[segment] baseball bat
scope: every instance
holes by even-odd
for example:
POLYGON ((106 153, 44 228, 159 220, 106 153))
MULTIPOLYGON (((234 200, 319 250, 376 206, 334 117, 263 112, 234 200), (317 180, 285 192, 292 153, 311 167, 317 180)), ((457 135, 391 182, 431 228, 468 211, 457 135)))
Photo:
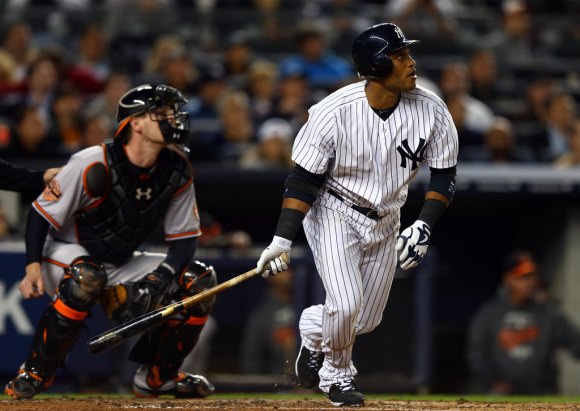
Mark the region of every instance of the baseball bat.
MULTIPOLYGON (((119 344, 132 336, 148 331, 160 325, 172 316, 189 308, 203 300, 232 287, 257 275, 256 269, 253 269, 195 295, 142 315, 132 320, 104 332, 94 337, 90 338, 87 342, 87 347, 91 353, 96 354, 119 344)), ((289 263, 289 257, 287 253, 283 253, 281 257, 284 262, 289 263)))

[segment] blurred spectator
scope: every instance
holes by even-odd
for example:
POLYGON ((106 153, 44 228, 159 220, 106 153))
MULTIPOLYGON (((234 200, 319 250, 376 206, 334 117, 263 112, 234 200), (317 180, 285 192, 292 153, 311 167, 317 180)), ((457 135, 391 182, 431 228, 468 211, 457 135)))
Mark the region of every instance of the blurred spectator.
POLYGON ((247 89, 251 102, 254 122, 260 123, 266 118, 271 116, 274 109, 274 100, 277 90, 277 66, 267 61, 257 61, 251 65, 248 75, 247 89))
POLYGON ((108 116, 104 113, 96 110, 91 111, 85 110, 79 117, 78 122, 78 126, 80 133, 80 148, 86 148, 103 143, 107 139, 111 138, 115 132, 115 122, 111 122, 108 116))
POLYGON ((31 64, 25 82, 21 83, 21 86, 9 93, 4 93, 0 98, 0 113, 9 116, 21 107, 28 106, 35 106, 49 119, 51 115, 51 110, 53 99, 62 78, 63 68, 63 61, 59 53, 50 51, 43 51, 31 64))
POLYGON ((247 82, 247 78, 253 58, 253 53, 251 45, 246 35, 240 32, 235 32, 229 37, 224 53, 223 64, 226 76, 228 77, 228 81, 233 88, 242 89, 246 87, 247 82))
POLYGON ((440 77, 439 86, 445 102, 447 103, 459 134, 460 142, 463 146, 481 144, 483 136, 487 131, 492 123, 494 115, 491 109, 487 105, 468 94, 470 83, 469 73, 466 65, 462 63, 451 63, 443 65, 440 77))
POLYGON ((540 282, 537 266, 529 252, 517 250, 508 255, 503 276, 503 286, 495 299, 487 303, 476 313, 469 328, 467 344, 467 359, 479 391, 499 395, 513 394, 520 395, 548 395, 557 393, 556 364, 556 353, 558 348, 567 348, 575 358, 580 358, 580 331, 560 312, 549 302, 535 298, 540 282))
POLYGON ((534 59, 535 39, 533 35, 532 24, 532 19, 529 8, 524 0, 504 0, 502 3, 502 23, 500 28, 490 33, 483 39, 482 43, 488 45, 493 51, 500 66, 502 73, 506 74, 515 67, 530 66, 534 59))
POLYGON ((181 37, 177 35, 169 34, 158 36, 149 49, 147 57, 142 71, 146 74, 158 74, 162 72, 164 63, 169 56, 183 53, 186 47, 181 37))
POLYGON ((15 116, 15 125, 11 132, 9 144, 0 150, 1 157, 16 158, 49 158, 62 153, 60 144, 56 144, 48 139, 49 133, 49 122, 44 112, 33 106, 28 106, 22 108, 15 116))
POLYGON ((291 142, 294 136, 293 130, 288 121, 280 118, 270 118, 263 123, 258 130, 258 144, 245 152, 239 163, 241 167, 249 169, 290 169, 294 166, 291 157, 291 142))
POLYGON ((475 98, 492 107, 495 99, 499 97, 501 92, 498 87, 498 77, 497 64, 495 54, 488 49, 481 49, 473 52, 469 57, 468 66, 470 82, 470 86, 469 93, 475 98))
POLYGON ((326 46, 324 34, 315 27, 302 29, 297 36, 297 41, 298 53, 288 57, 281 62, 279 68, 282 77, 295 73, 300 73, 305 75, 312 87, 322 88, 328 91, 333 91, 354 78, 354 74, 349 63, 345 60, 333 54, 326 46))
POLYGON ((254 129, 248 95, 241 91, 232 91, 223 95, 218 105, 218 111, 222 126, 220 158, 223 161, 238 161, 245 151, 251 147, 254 142, 254 129))
POLYGON ((7 78, 0 76, 0 80, 9 84, 15 84, 24 80, 27 74, 29 66, 36 55, 31 43, 31 28, 27 23, 21 22, 14 22, 8 24, 2 28, 3 37, 2 44, 0 48, 0 59, 3 63, 6 71, 4 75, 7 78))
POLYGON ((274 55, 287 54, 293 51, 291 46, 295 28, 294 25, 299 17, 296 12, 286 9, 281 11, 282 1, 278 0, 254 0, 253 5, 257 21, 253 24, 248 24, 245 28, 246 33, 254 51, 261 55, 274 55))
POLYGON ((526 98, 524 110, 515 116, 517 120, 531 122, 542 123, 547 120, 548 112, 548 105, 552 95, 554 94, 555 82, 553 79, 546 77, 540 77, 527 84, 525 91, 525 96, 526 98))
POLYGON ((219 66, 213 66, 202 70, 198 84, 198 91, 197 98, 191 99, 186 108, 190 114, 190 136, 188 140, 187 145, 190 150, 191 160, 205 162, 217 161, 220 156, 220 150, 223 143, 221 138, 222 126, 218 111, 218 103, 227 89, 227 85, 223 69, 219 66))
POLYGON ((484 147, 466 147, 459 151, 463 160, 470 161, 477 161, 497 164, 506 163, 515 163, 530 162, 534 161, 534 156, 532 151, 527 147, 518 147, 517 140, 512 123, 507 119, 503 117, 495 117, 492 124, 484 136, 484 147))
POLYGON ((569 150, 563 154, 556 158, 554 163, 556 167, 561 168, 580 167, 580 119, 576 119, 574 130, 570 137, 569 142, 569 150))
POLYGON ((557 92, 552 95, 547 103, 546 118, 543 131, 533 140, 533 147, 538 153, 538 158, 543 161, 552 161, 569 150, 569 141, 573 132, 576 116, 576 104, 574 99, 570 94, 563 92, 557 92))
POLYGON ((81 131, 79 127, 79 118, 84 102, 84 98, 76 87, 68 82, 64 82, 59 88, 54 97, 52 106, 53 122, 51 126, 50 132, 54 141, 61 141, 63 150, 68 153, 72 153, 80 149, 82 144, 82 140, 81 131))
POLYGON ((92 23, 84 27, 83 32, 78 40, 77 51, 74 64, 74 69, 83 71, 95 79, 98 83, 103 84, 108 77, 111 71, 111 63, 108 57, 108 40, 106 35, 101 26, 96 23, 92 23))
POLYGON ((305 123, 308 117, 308 108, 313 103, 310 91, 308 80, 302 73, 289 73, 280 79, 278 96, 275 101, 274 106, 274 116, 287 119, 296 131, 305 123))
POLYGON ((388 20, 400 26, 409 38, 416 38, 426 42, 431 46, 439 47, 449 45, 455 40, 457 31, 457 24, 454 17, 459 10, 459 4, 454 0, 387 0, 385 7, 385 14, 388 20), (443 42, 439 40, 446 40, 443 42))
POLYGON ((140 38, 151 44, 155 38, 162 34, 174 32, 178 21, 179 13, 176 12, 175 5, 175 1, 169 0, 108 0, 106 10, 107 14, 105 20, 105 25, 107 33, 112 37, 121 37, 128 39, 140 38))
POLYGON ((196 82, 198 81, 199 73, 197 68, 181 37, 174 35, 163 35, 156 39, 149 53, 145 66, 145 71, 141 77, 139 82, 154 84, 167 84, 178 89, 188 97, 192 96, 196 90, 196 82))
POLYGON ((105 116, 110 123, 114 126, 117 122, 116 117, 118 102, 123 95, 132 87, 131 79, 127 74, 120 72, 112 72, 105 81, 103 90, 89 102, 87 106, 83 111, 89 113, 99 113, 105 116))
POLYGON ((307 20, 315 20, 323 26, 328 36, 329 47, 335 52, 342 57, 350 59, 352 42, 361 31, 372 25, 373 22, 366 16, 364 2, 353 0, 319 0, 303 2, 302 19, 307 20))
POLYGON ((285 373, 289 364, 293 364, 296 350, 296 316, 292 306, 293 286, 293 274, 292 269, 280 274, 267 278, 268 290, 264 301, 251 312, 242 337, 240 356, 240 371, 245 374, 274 374, 281 375, 285 373))

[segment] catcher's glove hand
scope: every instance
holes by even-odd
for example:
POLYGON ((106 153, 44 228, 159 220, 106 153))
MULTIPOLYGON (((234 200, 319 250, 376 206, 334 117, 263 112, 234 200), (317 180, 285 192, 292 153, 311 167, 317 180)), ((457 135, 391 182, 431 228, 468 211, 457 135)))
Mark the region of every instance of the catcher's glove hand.
POLYGON ((106 290, 100 298, 100 302, 108 318, 120 323, 124 323, 157 308, 171 284, 171 279, 155 271, 148 274, 139 281, 116 285, 106 290))
POLYGON ((415 267, 421 262, 427 251, 430 239, 431 230, 428 224, 420 220, 416 220, 411 226, 407 228, 397 237, 396 250, 400 252, 398 259, 399 259, 400 267, 406 270, 415 267))

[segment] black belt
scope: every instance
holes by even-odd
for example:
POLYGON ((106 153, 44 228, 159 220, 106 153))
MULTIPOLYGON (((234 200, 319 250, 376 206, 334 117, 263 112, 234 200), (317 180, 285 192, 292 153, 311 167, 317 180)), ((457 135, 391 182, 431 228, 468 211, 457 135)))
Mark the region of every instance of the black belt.
POLYGON ((351 208, 371 219, 375 220, 379 220, 383 216, 380 216, 378 211, 373 209, 360 206, 347 201, 335 191, 332 189, 327 190, 328 193, 347 205, 351 208))

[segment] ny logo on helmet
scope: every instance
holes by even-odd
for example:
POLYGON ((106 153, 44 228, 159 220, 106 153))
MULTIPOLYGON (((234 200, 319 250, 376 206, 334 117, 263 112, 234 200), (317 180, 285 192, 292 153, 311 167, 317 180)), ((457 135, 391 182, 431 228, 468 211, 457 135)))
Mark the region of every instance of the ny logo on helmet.
POLYGON ((404 35, 402 31, 398 26, 394 26, 394 29, 395 33, 399 39, 403 39, 404 37, 404 35))
POLYGON ((144 192, 143 189, 140 187, 139 186, 136 190, 135 198, 138 200, 142 200, 140 199, 144 196, 146 200, 151 200, 152 196, 152 189, 151 187, 147 188, 144 192))
POLYGON ((424 152, 427 147, 425 143, 425 139, 420 138, 419 143, 416 150, 414 152, 409 145, 408 139, 403 140, 401 145, 396 148, 397 152, 401 155, 401 161, 400 166, 406 169, 408 159, 411 163, 411 170, 415 170, 418 166, 418 163, 422 162, 424 158, 424 152))

